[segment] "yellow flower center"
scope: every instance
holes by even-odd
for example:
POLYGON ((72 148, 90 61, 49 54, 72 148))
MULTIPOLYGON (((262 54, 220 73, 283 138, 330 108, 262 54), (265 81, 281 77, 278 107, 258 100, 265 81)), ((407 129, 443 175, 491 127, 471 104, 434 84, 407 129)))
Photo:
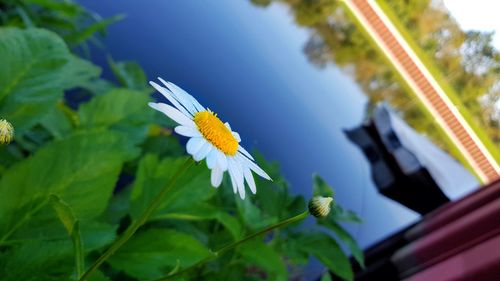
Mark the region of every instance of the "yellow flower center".
POLYGON ((235 155, 237 152, 239 144, 231 132, 217 116, 217 115, 210 111, 204 111, 194 114, 194 121, 204 138, 208 140, 212 144, 227 155, 235 155))

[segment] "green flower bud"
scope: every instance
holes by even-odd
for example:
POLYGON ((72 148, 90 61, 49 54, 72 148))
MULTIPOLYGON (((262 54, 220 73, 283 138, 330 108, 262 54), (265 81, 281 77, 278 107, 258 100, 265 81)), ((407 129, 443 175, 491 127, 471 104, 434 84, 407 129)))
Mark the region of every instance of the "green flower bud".
POLYGON ((12 125, 6 120, 4 119, 0 119, 0 144, 7 144, 11 142, 13 140, 14 136, 14 129, 12 125))
POLYGON ((322 218, 326 217, 329 213, 331 209, 331 204, 334 198, 330 197, 314 196, 310 201, 308 206, 310 214, 317 218, 322 218))

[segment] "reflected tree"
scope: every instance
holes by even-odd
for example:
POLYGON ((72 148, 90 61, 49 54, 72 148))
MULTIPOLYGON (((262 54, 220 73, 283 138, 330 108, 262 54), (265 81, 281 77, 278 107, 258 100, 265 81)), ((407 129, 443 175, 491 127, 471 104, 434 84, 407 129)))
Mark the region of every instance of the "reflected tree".
POLYGON ((474 31, 464 32, 450 15, 442 1, 414 1, 382 0, 389 5, 410 33, 412 37, 439 69, 447 83, 452 86, 465 106, 486 131, 496 144, 500 144, 500 100, 498 92, 500 87, 498 84, 500 80, 500 52, 492 46, 492 33, 474 31))
MULTIPOLYGON (((446 149, 446 145, 440 136, 434 120, 421 110, 420 106, 395 71, 362 31, 358 29, 340 1, 332 0, 276 0, 270 1, 255 0, 251 2, 268 5, 272 2, 287 4, 297 24, 309 28, 311 34, 303 49, 311 63, 321 68, 334 64, 355 79, 369 98, 369 103, 374 104, 382 100, 387 102, 401 114, 409 124, 417 130, 426 134, 438 144, 446 149)), ((498 116, 500 81, 499 53, 491 47, 491 34, 476 32, 464 33, 450 16, 440 1, 415 1, 383 0, 392 8, 401 21, 409 30, 412 36, 422 48, 435 62, 447 81, 455 88, 464 104, 485 128, 496 143, 500 143, 498 116)))

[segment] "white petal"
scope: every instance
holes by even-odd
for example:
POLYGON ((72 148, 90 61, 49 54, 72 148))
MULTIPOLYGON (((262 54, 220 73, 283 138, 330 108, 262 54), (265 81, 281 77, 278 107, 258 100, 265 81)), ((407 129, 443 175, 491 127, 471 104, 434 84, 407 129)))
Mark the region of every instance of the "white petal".
POLYGON ((207 141, 204 138, 200 137, 197 137, 189 139, 186 145, 186 149, 189 154, 191 155, 195 155, 202 147, 207 141))
POLYGON ((163 87, 152 81, 149 82, 149 83, 166 98, 180 111, 185 115, 189 116, 193 115, 191 113, 186 110, 184 106, 183 106, 177 101, 173 95, 173 93, 168 89, 163 87))
POLYGON ((188 137, 200 137, 202 136, 198 130, 196 128, 183 126, 178 126, 173 130, 180 135, 188 137))
POLYGON ((160 77, 157 78, 172 92, 174 98, 192 114, 192 115, 196 114, 197 111, 195 107, 189 97, 185 95, 185 91, 180 92, 176 89, 179 87, 174 87, 172 86, 173 84, 164 80, 160 77))
POLYGON ((237 142, 241 142, 241 140, 240 135, 236 132, 232 132, 233 137, 235 138, 237 142))
POLYGON ((224 124, 228 130, 229 129, 231 132, 232 130, 230 124, 227 122, 224 123, 224 124))
POLYGON ((237 186, 241 199, 245 199, 245 194, 244 177, 242 169, 240 162, 236 161, 233 157, 229 157, 228 160, 233 163, 230 165, 232 166, 234 175, 237 186))
POLYGON ((169 88, 173 92, 175 92, 176 96, 184 95, 182 96, 184 96, 191 101, 191 103, 199 113, 199 111, 204 111, 206 110, 193 96, 189 94, 181 88, 171 82, 167 82, 167 84, 169 88))
POLYGON ((217 149, 217 164, 221 169, 222 171, 226 171, 228 168, 228 162, 226 158, 226 155, 217 149))
POLYGON ((250 159, 254 161, 254 159, 251 154, 240 145, 238 147, 238 151, 242 153, 244 155, 250 159))
POLYGON ((184 114, 175 108, 169 105, 162 103, 153 103, 151 102, 147 104, 154 109, 155 109, 163 113, 170 118, 181 125, 189 127, 194 127, 196 126, 194 122, 184 114))
POLYGON ((230 176, 231 184, 232 182, 233 191, 236 195, 237 192, 237 185, 235 179, 236 178, 234 174, 232 163, 228 161, 228 171, 230 176))
POLYGON ((209 169, 213 169, 214 167, 218 167, 217 162, 217 158, 218 150, 216 149, 212 149, 210 153, 208 154, 207 159, 207 166, 209 169))
POLYGON ((220 185, 222 181, 223 177, 223 171, 217 166, 215 166, 214 169, 211 170, 211 183, 213 187, 218 188, 220 185))
POLYGON ((242 160, 243 164, 250 168, 253 171, 260 176, 268 180, 271 180, 270 176, 253 162, 247 158, 242 155, 238 155, 236 156, 241 162, 242 160))
POLYGON ((200 149, 193 157, 195 161, 200 161, 204 159, 211 151, 213 149, 213 145, 208 142, 205 142, 205 143, 200 149))
POLYGON ((198 112, 206 111, 206 107, 205 109, 193 96, 189 95, 189 97, 193 105, 194 105, 198 112))
POLYGON ((244 176, 247 183, 252 193, 255 194, 256 192, 256 185, 254 180, 253 175, 251 171, 248 167, 244 167, 244 176))

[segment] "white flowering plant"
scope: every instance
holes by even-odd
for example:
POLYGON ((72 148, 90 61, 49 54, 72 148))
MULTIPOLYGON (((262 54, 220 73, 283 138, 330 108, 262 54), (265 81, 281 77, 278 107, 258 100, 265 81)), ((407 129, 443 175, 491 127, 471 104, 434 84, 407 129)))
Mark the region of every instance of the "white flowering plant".
MULTIPOLYGON (((350 234, 341 226, 342 222, 361 223, 360 219, 352 212, 345 210, 330 199, 316 201, 309 207, 323 217, 317 219, 316 227, 304 229, 299 225, 308 215, 306 199, 289 193, 286 181, 280 176, 278 164, 266 162, 257 152, 252 156, 234 143, 240 137, 235 134, 228 135, 223 146, 214 141, 211 151, 218 148, 226 154, 224 159, 217 153, 204 155, 222 160, 213 162, 210 171, 205 163, 193 164, 175 131, 201 138, 194 129, 174 129, 176 124, 148 107, 154 89, 149 86, 144 72, 135 63, 108 61, 118 83, 100 78, 100 67, 74 54, 75 48, 83 48, 92 39, 93 33, 114 20, 91 23, 87 26, 76 26, 85 10, 71 1, 48 1, 36 0, 17 7, 15 1, 0 5, 4 14, 0 35, 0 117, 9 121, 16 133, 0 145, 0 275, 2 280, 231 280, 288 280, 301 275, 304 266, 312 256, 324 264, 326 268, 341 279, 353 280, 353 273, 348 255, 341 247, 342 242, 358 263, 363 264, 362 252, 350 234), (68 30, 51 26, 60 19, 70 19, 68 30), (25 18, 14 12, 18 8, 31 17, 31 24, 42 28, 28 27, 25 18), (253 194, 244 197, 244 179, 253 194), (67 30, 81 31, 81 37, 68 36, 67 30), (240 161, 228 160, 231 164, 225 167, 224 160, 234 156, 240 161), (263 177, 253 178, 250 169, 263 177), (223 177, 224 167, 230 174, 223 177), (223 186, 216 190, 211 185, 223 186)), ((333 197, 333 190, 318 176, 314 176, 314 196, 333 197)), ((209 125, 201 134, 214 132, 209 125)), ((203 118, 214 119, 207 113, 203 113, 203 118)))

